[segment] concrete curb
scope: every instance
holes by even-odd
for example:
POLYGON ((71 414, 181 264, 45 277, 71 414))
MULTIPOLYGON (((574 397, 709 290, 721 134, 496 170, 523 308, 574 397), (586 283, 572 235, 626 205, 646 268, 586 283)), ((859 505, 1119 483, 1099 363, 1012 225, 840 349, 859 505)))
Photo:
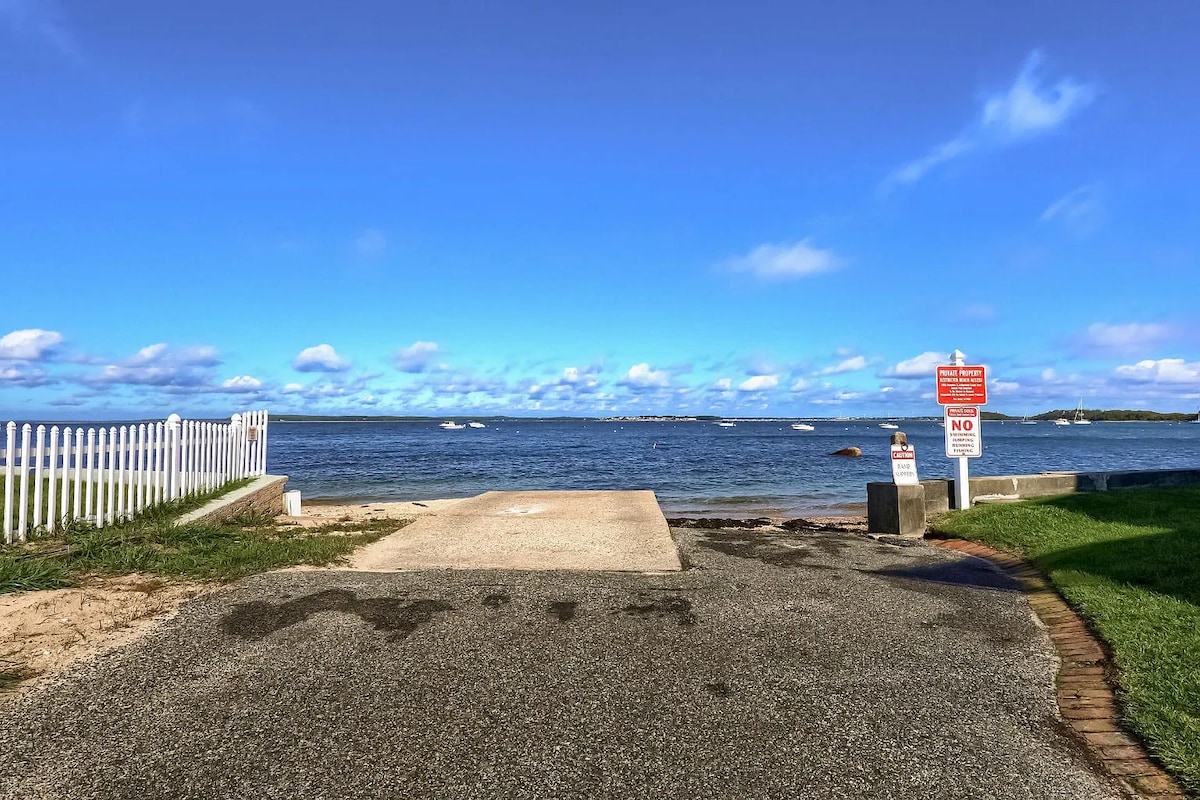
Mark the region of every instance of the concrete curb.
POLYGON ((1174 779, 1153 761, 1141 743, 1125 733, 1119 721, 1113 686, 1106 674, 1111 665, 1106 651, 1084 622, 1066 603, 1037 569, 1019 557, 993 549, 985 545, 963 539, 929 540, 932 545, 988 560, 1021 584, 1035 613, 1045 626, 1060 658, 1057 680, 1057 701, 1063 720, 1108 775, 1114 778, 1135 797, 1156 800, 1186 800, 1188 796, 1174 779))
POLYGON ((200 508, 186 514, 179 518, 175 524, 180 525, 201 521, 218 522, 249 513, 260 512, 276 516, 283 513, 283 489, 288 480, 287 476, 264 475, 256 478, 248 485, 213 500, 200 508))

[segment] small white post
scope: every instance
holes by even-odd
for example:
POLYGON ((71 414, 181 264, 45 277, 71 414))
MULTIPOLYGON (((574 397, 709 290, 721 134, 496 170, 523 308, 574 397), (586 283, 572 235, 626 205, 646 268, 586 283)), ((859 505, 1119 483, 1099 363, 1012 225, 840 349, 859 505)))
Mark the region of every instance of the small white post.
POLYGON ((59 430, 58 426, 52 426, 49 431, 49 475, 46 520, 46 526, 49 533, 55 531, 56 515, 57 485, 59 473, 58 458, 58 452, 59 430))
POLYGON ((44 425, 39 425, 35 431, 35 457, 32 528, 37 529, 43 524, 43 483, 45 476, 44 466, 45 452, 45 434, 46 430, 44 425))
POLYGON ((6 426, 5 467, 3 528, 4 539, 6 544, 11 544, 13 540, 13 511, 15 444, 17 427, 15 422, 9 421, 6 426))
MULTIPOLYGON (((970 508, 969 466, 969 457, 958 457, 956 461, 954 473, 955 479, 955 486, 956 508, 961 509, 970 508)), ((951 362, 953 366, 965 366, 965 355, 962 351, 955 349, 951 355, 951 362)))
POLYGON ((63 433, 61 487, 60 507, 58 520, 65 525, 69 522, 70 504, 69 498, 71 486, 70 482, 71 476, 72 428, 64 427, 63 433))

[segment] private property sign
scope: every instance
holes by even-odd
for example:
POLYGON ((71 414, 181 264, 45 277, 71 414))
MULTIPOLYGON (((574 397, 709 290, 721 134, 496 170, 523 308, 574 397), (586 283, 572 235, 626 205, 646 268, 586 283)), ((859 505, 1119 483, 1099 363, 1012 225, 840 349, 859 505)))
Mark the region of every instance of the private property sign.
POLYGON ((979 408, 975 406, 947 406, 944 411, 945 439, 946 457, 955 458, 981 457, 982 451, 979 408))
POLYGON ((954 365, 956 366, 938 366, 936 371, 937 391, 937 403, 946 406, 954 405, 975 406, 987 404, 986 367, 980 366, 954 365))

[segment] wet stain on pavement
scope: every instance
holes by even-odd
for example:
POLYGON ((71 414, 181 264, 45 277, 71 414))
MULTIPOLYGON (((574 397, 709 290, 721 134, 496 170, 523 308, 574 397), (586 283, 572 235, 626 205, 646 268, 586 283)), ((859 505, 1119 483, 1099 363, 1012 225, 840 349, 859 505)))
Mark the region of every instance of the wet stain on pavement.
POLYGON ((687 599, 676 596, 667 596, 656 599, 652 602, 640 605, 632 604, 624 608, 624 612, 629 615, 652 616, 662 618, 675 617, 680 626, 694 626, 698 621, 696 616, 692 611, 691 603, 687 599))
POLYGON ((731 696, 732 691, 728 685, 724 681, 706 683, 705 688, 711 696, 721 698, 727 698, 731 696))
POLYGON ((327 590, 277 604, 259 601, 237 605, 221 622, 221 628, 226 633, 246 639, 261 640, 270 634, 302 622, 314 614, 331 611, 356 615, 376 629, 390 634, 389 641, 403 640, 438 613, 453 610, 452 606, 441 601, 425 599, 386 598, 371 598, 359 599, 355 593, 345 590, 327 590))
POLYGON ((848 545, 843 542, 836 542, 837 550, 830 552, 831 545, 825 542, 825 537, 808 537, 801 543, 793 535, 764 532, 749 533, 725 531, 720 533, 707 534, 696 541, 698 546, 727 555, 749 559, 755 559, 773 566, 788 568, 804 566, 815 568, 833 569, 827 565, 813 563, 810 545, 814 544, 820 549, 834 556, 848 545))
POLYGON ((492 593, 483 598, 482 604, 491 609, 498 609, 510 603, 511 599, 509 595, 502 593, 492 593))
POLYGON ((567 623, 574 619, 577 611, 578 605, 577 601, 554 601, 548 604, 548 613, 556 618, 559 623, 567 623))

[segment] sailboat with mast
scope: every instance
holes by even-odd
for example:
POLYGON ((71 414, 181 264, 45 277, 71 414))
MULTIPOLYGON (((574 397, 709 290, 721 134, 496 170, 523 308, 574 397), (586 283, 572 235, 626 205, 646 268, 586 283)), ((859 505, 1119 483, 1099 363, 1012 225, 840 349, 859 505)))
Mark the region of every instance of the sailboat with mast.
POLYGON ((1090 425, 1091 423, 1084 415, 1083 402, 1083 398, 1081 398, 1079 404, 1072 421, 1074 425, 1090 425))

